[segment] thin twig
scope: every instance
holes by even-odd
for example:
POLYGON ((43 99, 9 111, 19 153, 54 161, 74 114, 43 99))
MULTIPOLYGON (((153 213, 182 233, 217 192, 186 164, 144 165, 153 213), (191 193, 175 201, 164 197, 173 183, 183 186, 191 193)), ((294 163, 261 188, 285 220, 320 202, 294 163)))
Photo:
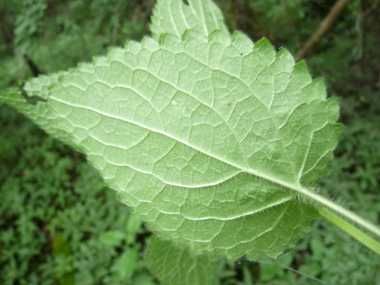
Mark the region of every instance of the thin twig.
POLYGON ((372 2, 372 4, 367 10, 363 12, 363 17, 368 16, 372 11, 376 9, 378 4, 379 4, 380 1, 379 0, 375 0, 373 4, 372 2))
POLYGON ((309 39, 301 50, 296 56, 296 60, 298 61, 305 57, 312 49, 315 46, 319 43, 322 38, 328 31, 339 16, 343 11, 347 5, 352 1, 350 0, 338 0, 334 5, 327 16, 325 18, 321 23, 319 27, 315 32, 309 39))
POLYGON ((357 46, 354 50, 355 54, 355 58, 356 60, 360 60, 362 58, 363 54, 363 44, 364 40, 363 21, 372 11, 376 9, 380 1, 379 0, 375 0, 374 2, 367 10, 363 11, 359 11, 356 16, 355 29, 357 33, 357 46))

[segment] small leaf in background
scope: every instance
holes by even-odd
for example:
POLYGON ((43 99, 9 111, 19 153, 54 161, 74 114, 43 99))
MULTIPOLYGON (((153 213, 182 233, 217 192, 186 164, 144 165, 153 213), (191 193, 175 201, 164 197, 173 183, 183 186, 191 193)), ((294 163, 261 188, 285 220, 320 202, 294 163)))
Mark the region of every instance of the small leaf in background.
POLYGON ((169 33, 180 37, 186 30, 191 29, 203 33, 206 37, 213 31, 217 29, 226 33, 229 34, 228 29, 225 24, 223 15, 217 5, 213 1, 207 0, 189 0, 188 5, 183 1, 176 1, 158 0, 155 6, 151 20, 152 21, 150 28, 154 39, 158 40, 159 36, 164 33, 169 33))
POLYGON ((127 280, 131 278, 137 267, 138 248, 128 248, 115 262, 111 268, 111 270, 118 279, 123 280, 127 280))
POLYGON ((317 239, 314 239, 310 241, 310 245, 312 253, 312 260, 317 261, 322 261, 324 257, 324 253, 326 250, 326 246, 321 240, 317 239))
POLYGON ((66 257, 71 255, 72 254, 71 252, 70 245, 66 240, 63 234, 62 233, 58 233, 53 236, 52 240, 53 256, 63 255, 66 256, 66 257))
POLYGON ((288 267, 291 265, 293 259, 293 255, 286 255, 279 257, 276 261, 270 260, 260 260, 260 280, 262 281, 266 281, 273 280, 275 276, 280 277, 284 276, 285 272, 284 270, 285 270, 283 266, 288 267))
POLYGON ((100 236, 100 240, 103 244, 111 246, 119 246, 123 241, 126 237, 126 236, 123 232, 117 231, 108 231, 106 232, 101 234, 100 236))
POLYGON ((314 277, 318 276, 318 275, 323 273, 323 271, 322 267, 319 263, 313 262, 311 263, 305 264, 300 267, 299 270, 299 271, 308 276, 314 277))
POLYGON ((140 230, 142 225, 141 221, 136 218, 132 215, 130 215, 127 222, 126 227, 126 243, 129 245, 134 243, 137 234, 140 230))
POLYGON ((136 272, 136 274, 133 278, 133 285, 154 285, 158 284, 154 281, 154 278, 150 275, 146 273, 140 273, 136 272))

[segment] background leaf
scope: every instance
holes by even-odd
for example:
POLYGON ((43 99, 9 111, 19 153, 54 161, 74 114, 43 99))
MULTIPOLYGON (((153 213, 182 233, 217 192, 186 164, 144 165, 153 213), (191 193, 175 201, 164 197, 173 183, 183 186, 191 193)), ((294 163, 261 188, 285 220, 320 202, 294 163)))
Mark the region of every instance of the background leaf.
POLYGON ((213 30, 217 29, 229 34, 228 29, 224 23, 224 18, 219 8, 210 0, 189 0, 187 5, 183 0, 158 0, 154 9, 151 19, 152 22, 150 26, 153 38, 157 40, 162 33, 168 33, 180 37, 185 31, 190 29, 202 33, 207 37, 213 30))

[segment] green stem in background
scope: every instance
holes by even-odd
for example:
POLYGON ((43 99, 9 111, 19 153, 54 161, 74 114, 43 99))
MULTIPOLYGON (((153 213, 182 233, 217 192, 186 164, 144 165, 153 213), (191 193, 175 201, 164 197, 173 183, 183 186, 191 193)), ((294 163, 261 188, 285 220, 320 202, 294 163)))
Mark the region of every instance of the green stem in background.
POLYGON ((319 211, 320 214, 329 221, 344 231, 359 242, 361 243, 369 249, 376 253, 380 256, 380 243, 370 237, 360 230, 344 220, 332 212, 325 208, 320 208, 319 211))

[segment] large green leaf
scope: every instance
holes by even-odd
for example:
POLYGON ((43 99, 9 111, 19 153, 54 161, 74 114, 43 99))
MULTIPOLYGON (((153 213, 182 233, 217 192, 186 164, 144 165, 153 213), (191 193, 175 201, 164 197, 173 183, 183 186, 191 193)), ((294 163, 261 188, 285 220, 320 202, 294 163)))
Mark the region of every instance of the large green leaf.
POLYGON ((207 37, 195 31, 187 31, 180 37, 162 33, 158 42, 147 37, 141 43, 129 42, 125 49, 112 48, 106 57, 96 58, 92 64, 84 64, 73 70, 59 75, 55 84, 48 89, 48 102, 38 102, 52 114, 53 126, 67 132, 74 144, 88 155, 88 160, 99 170, 109 186, 118 191, 120 199, 132 208, 134 213, 162 238, 171 240, 178 245, 186 245, 195 254, 208 253, 213 259, 225 255, 232 260, 245 255, 250 259, 256 259, 263 255, 276 257, 310 229, 310 221, 318 217, 314 208, 300 199, 294 190, 302 186, 312 186, 317 178, 325 173, 342 128, 338 123, 338 98, 326 99, 325 86, 322 78, 312 81, 304 62, 295 65, 293 57, 284 49, 277 53, 265 38, 254 45, 244 34, 237 32, 232 37, 221 31, 215 31, 207 37))

